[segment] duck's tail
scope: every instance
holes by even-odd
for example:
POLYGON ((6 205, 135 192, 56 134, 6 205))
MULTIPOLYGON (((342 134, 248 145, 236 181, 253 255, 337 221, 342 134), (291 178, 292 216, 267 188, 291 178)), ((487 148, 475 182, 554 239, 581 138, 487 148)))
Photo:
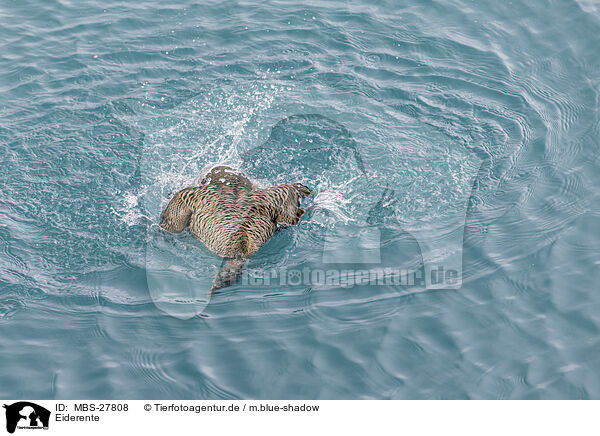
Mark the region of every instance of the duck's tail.
POLYGON ((242 256, 234 258, 226 259, 216 276, 210 292, 235 284, 238 280, 241 274, 242 269, 248 260, 242 256))

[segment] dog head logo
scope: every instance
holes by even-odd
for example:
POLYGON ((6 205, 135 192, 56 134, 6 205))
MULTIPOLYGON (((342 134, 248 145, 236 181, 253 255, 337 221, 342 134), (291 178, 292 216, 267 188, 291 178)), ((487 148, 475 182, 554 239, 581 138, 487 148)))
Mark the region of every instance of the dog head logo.
POLYGON ((3 406, 6 410, 6 428, 9 433, 14 433, 17 427, 20 429, 47 429, 49 425, 49 421, 51 412, 45 408, 30 402, 23 401, 3 406))

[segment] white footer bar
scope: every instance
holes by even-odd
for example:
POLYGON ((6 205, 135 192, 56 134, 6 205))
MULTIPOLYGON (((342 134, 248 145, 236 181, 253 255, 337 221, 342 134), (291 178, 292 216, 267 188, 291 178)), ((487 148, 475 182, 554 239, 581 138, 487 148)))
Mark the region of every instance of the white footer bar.
POLYGON ((326 401, 269 401, 265 400, 247 401, 187 401, 169 400, 113 401, 81 400, 73 401, 2 400, 5 408, 0 411, 0 435, 12 431, 17 436, 38 435, 103 435, 130 430, 142 435, 186 434, 233 435, 311 435, 327 433, 350 435, 384 434, 427 435, 495 435, 504 436, 541 434, 548 435, 599 435, 600 431, 596 417, 600 408, 599 401, 340 401, 336 400, 326 401))

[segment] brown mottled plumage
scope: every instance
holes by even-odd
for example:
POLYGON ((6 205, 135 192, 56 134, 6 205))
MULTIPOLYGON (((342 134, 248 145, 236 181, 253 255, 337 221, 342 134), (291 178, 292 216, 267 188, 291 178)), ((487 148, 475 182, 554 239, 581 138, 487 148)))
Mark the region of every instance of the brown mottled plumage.
POLYGON ((278 224, 297 224, 304 212, 300 207, 300 199, 312 194, 312 190, 298 183, 262 189, 253 185, 244 174, 225 166, 219 166, 212 169, 203 179, 200 186, 186 188, 176 193, 162 214, 160 227, 170 232, 179 233, 189 226, 190 231, 213 252, 228 259, 213 283, 213 290, 228 285, 235 281, 248 256, 256 252, 275 232, 278 224))

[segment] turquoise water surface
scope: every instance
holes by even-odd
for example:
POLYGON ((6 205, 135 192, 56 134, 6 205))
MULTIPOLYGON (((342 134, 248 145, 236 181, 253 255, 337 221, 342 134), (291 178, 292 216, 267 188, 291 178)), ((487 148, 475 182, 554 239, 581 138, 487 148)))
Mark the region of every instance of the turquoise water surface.
POLYGON ((34 399, 457 399, 600 399, 600 155, 599 151, 600 3, 593 1, 473 1, 245 2, 4 0, 0 7, 0 397, 34 399), (188 234, 168 235, 158 229, 160 211, 171 192, 193 183, 206 167, 220 162, 240 168, 261 185, 301 182, 314 189, 301 224, 279 231, 250 261, 240 283, 209 297, 206 292, 221 262, 188 234), (380 268, 408 272, 400 281, 361 281, 362 272, 380 268), (323 282, 318 274, 344 271, 346 282, 323 282), (446 268, 445 281, 431 279, 440 264, 446 268))

